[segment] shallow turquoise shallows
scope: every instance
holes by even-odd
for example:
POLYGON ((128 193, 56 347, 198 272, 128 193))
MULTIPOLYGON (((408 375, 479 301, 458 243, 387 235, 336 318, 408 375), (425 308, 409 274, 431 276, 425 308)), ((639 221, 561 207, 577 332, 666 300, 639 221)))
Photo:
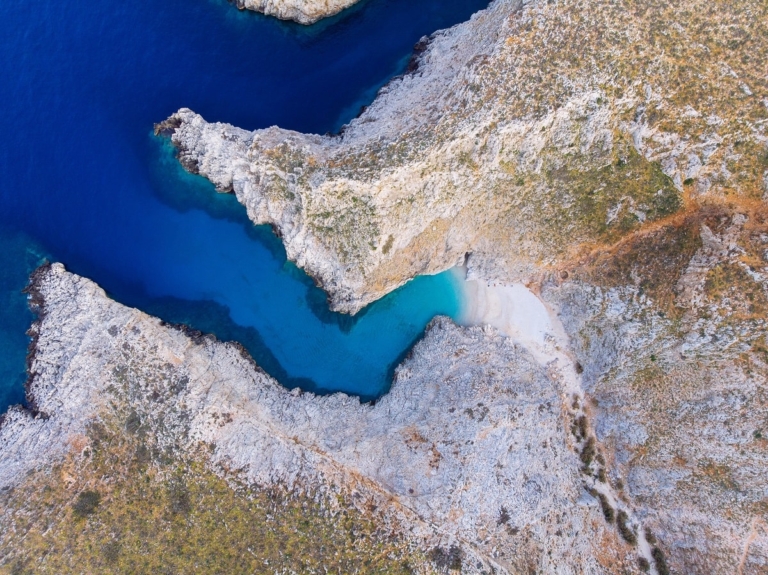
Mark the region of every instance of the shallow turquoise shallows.
POLYGON ((436 313, 456 316, 460 311, 459 280, 452 274, 419 278, 352 318, 329 312, 324 295, 298 268, 287 262, 281 245, 267 228, 252 226, 233 197, 216 194, 208 182, 181 171, 167 142, 152 136, 152 125, 185 105, 212 121, 225 121, 250 129, 276 125, 307 132, 334 132, 372 100, 379 87, 405 68, 414 43, 423 35, 465 20, 488 0, 368 0, 334 18, 308 28, 237 10, 223 0, 104 1, 100 2, 42 0, 32 5, 21 0, 5 0, 0 6, 0 282, 0 409, 23 400, 26 330, 32 319, 21 291, 31 270, 45 258, 63 262, 70 270, 95 280, 114 298, 172 322, 181 322, 224 339, 241 341, 264 368, 286 386, 325 391, 344 390, 369 400, 387 391, 392 370, 436 313))

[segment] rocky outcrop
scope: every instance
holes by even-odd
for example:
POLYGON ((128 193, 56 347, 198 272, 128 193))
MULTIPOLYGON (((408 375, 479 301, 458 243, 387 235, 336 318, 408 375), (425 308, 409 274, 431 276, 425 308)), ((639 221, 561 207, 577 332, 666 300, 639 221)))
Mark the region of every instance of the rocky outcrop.
MULTIPOLYGON (((341 394, 326 397, 286 390, 258 369, 240 347, 169 325, 109 300, 96 285, 55 265, 37 271, 29 294, 40 315, 32 331, 34 341, 28 390, 35 412, 12 408, 0 428, 0 491, 11 494, 37 469, 47 469, 74 452, 88 454, 93 426, 117 419, 120 429, 151 439, 159 454, 203 454, 208 466, 229 480, 263 489, 280 488, 290 492, 342 494, 360 508, 379 510, 383 524, 414 541, 438 566, 462 564, 462 572, 517 572, 537 566, 545 572, 623 573, 637 570, 760 573, 766 566, 764 422, 768 416, 763 398, 768 384, 764 337, 768 292, 759 271, 751 279, 716 283, 717 271, 765 249, 765 221, 723 211, 709 211, 674 226, 666 226, 540 284, 541 295, 558 312, 547 321, 532 298, 502 287, 497 297, 514 296, 521 309, 494 321, 511 333, 506 338, 492 328, 462 328, 438 317, 408 359, 397 369, 391 393, 372 405, 341 394), (667 289, 673 289, 679 305, 662 307, 667 289), (526 338, 517 329, 536 324, 526 338)), ((17 514, 3 520, 19 530, 17 514)))
POLYGON ((733 2, 496 2, 466 23, 433 36, 407 74, 390 82, 374 103, 337 136, 306 135, 274 128, 252 132, 213 123, 184 108, 156 128, 178 147, 181 164, 209 178, 221 192, 234 192, 255 223, 270 223, 283 238, 288 255, 324 285, 336 309, 353 312, 416 275, 440 271, 467 259, 471 276, 501 285, 478 315, 504 330, 513 321, 502 304, 525 284, 552 308, 550 322, 533 339, 491 328, 461 328, 440 317, 397 371, 391 393, 370 406, 342 394, 326 397, 287 391, 259 370, 236 345, 193 336, 111 301, 93 284, 56 266, 40 272, 31 294, 42 310, 30 366, 33 412, 11 410, 0 428, 0 487, 14 487, 40 462, 48 462, 81 446, 88 423, 110 413, 153 437, 163 452, 204 453, 206 464, 234 483, 344 495, 358 506, 382 510, 384 524, 406 533, 431 553, 437 570, 602 573, 764 573, 768 564, 766 527, 767 343, 764 341, 768 312, 766 5, 752 0, 733 2))
POLYGON ((768 367, 765 337, 768 312, 768 286, 764 253, 768 242, 765 212, 733 212, 722 206, 701 211, 637 237, 613 250, 598 254, 570 273, 569 280, 549 279, 542 287, 542 296, 558 309, 574 353, 583 370, 582 378, 597 439, 605 450, 611 484, 620 484, 622 496, 632 501, 644 526, 662 541, 671 572, 760 574, 768 568, 768 531, 766 521, 768 451, 764 431, 768 417, 768 367))
POLYGON ((252 10, 284 20, 292 20, 302 24, 312 24, 323 18, 334 15, 355 4, 359 0, 232 0, 238 8, 252 10))
POLYGON ((220 191, 234 192, 254 222, 272 224, 282 236, 289 257, 327 288, 336 309, 353 312, 419 274, 441 271, 456 264, 470 251, 470 274, 507 283, 529 280, 543 269, 557 268, 599 245, 610 244, 697 201, 725 197, 755 200, 764 194, 765 101, 768 91, 759 67, 740 54, 755 54, 754 63, 768 58, 762 27, 766 8, 759 2, 744 0, 736 6, 694 0, 672 4, 645 0, 638 8, 573 0, 554 3, 499 0, 464 24, 433 35, 411 72, 385 85, 369 108, 336 136, 314 136, 273 128, 249 132, 224 124, 212 123, 184 108, 158 128, 170 136, 185 167, 210 179, 220 191))
POLYGON ((765 318, 768 313, 768 234, 765 201, 768 182, 768 84, 762 70, 768 59, 768 7, 753 0, 734 3, 645 1, 638 3, 499 0, 470 20, 421 43, 415 66, 383 88, 372 105, 335 136, 304 135, 275 128, 247 132, 225 124, 211 124, 190 110, 181 110, 160 126, 176 145, 182 165, 209 178, 221 192, 234 192, 254 222, 272 224, 283 238, 289 257, 320 281, 337 309, 353 312, 418 274, 442 271, 468 256, 469 277, 500 284, 526 283, 553 307, 563 325, 562 354, 550 358, 571 357, 581 373, 576 386, 566 386, 561 402, 581 463, 582 484, 598 498, 608 518, 639 552, 642 566, 658 573, 762 572, 766 569, 765 427, 766 354, 765 318), (649 528, 628 532, 617 508, 649 528))
POLYGON ((597 502, 583 490, 580 457, 573 452, 574 439, 563 425, 563 380, 558 368, 540 366, 528 352, 490 328, 460 328, 444 318, 436 319, 408 359, 397 370, 391 393, 372 405, 342 394, 324 397, 288 391, 257 368, 238 346, 207 337, 192 339, 182 331, 108 299, 96 285, 55 265, 40 272, 32 289, 43 313, 35 327, 36 341, 29 391, 43 417, 14 408, 0 430, 0 445, 4 463, 0 468, 0 487, 13 488, 39 465, 49 466, 75 446, 83 450, 88 427, 110 415, 126 421, 125 430, 155 436, 158 447, 186 453, 205 451, 210 466, 226 476, 262 488, 282 486, 291 491, 342 492, 363 503, 372 502, 426 549, 454 547, 463 559, 463 572, 518 572, 534 567, 549 572, 620 572, 618 565, 635 566, 635 554, 605 522, 597 502))

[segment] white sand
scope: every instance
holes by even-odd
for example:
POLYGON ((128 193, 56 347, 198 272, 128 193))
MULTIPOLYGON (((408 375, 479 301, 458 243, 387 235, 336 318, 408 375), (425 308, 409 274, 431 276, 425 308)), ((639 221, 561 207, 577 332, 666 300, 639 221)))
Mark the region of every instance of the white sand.
MULTIPOLYGON (((463 281, 463 309, 459 321, 462 325, 479 326, 490 325, 530 352, 539 363, 547 368, 551 377, 560 383, 564 402, 568 405, 575 394, 583 404, 584 394, 581 383, 581 377, 576 368, 576 362, 570 351, 568 337, 556 314, 535 294, 522 284, 491 286, 482 281, 466 280, 466 268, 457 268, 456 272, 463 281)), ((625 510, 633 524, 640 525, 631 508, 622 502, 610 484, 598 482, 591 478, 586 478, 584 483, 606 495, 612 507, 625 510)), ((651 547, 645 537, 645 529, 638 529, 638 553, 653 565, 651 547)))
MULTIPOLYGON (((539 363, 550 368, 560 382, 564 394, 582 396, 581 379, 576 370, 575 361, 570 355, 568 338, 555 313, 535 294, 525 286, 521 284, 491 286, 482 281, 468 280, 463 283, 463 310, 458 322, 463 325, 474 326, 490 325, 532 353, 539 363)), ((466 277, 466 270, 459 268, 456 273, 466 277)))
POLYGON ((465 306, 460 321, 469 325, 490 325, 511 338, 542 347, 546 341, 546 335, 554 332, 548 311, 541 300, 522 284, 498 286, 490 286, 478 281, 465 281, 465 306))

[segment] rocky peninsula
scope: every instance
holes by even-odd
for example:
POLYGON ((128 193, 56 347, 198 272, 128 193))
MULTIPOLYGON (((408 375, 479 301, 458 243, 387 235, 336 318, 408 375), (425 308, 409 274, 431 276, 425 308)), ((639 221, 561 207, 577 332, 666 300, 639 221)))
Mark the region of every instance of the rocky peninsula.
POLYGON ((184 167, 211 180, 219 190, 235 193, 254 222, 272 224, 283 238, 289 257, 323 284, 336 309, 353 312, 417 275, 448 269, 470 253, 470 273, 508 283, 535 277, 540 271, 570 265, 603 244, 609 247, 630 234, 699 204, 727 196, 760 198, 764 192, 765 103, 760 91, 766 82, 760 64, 763 53, 758 31, 762 6, 748 3, 738 9, 688 2, 678 8, 646 1, 633 10, 611 3, 555 2, 497 1, 466 23, 423 40, 406 74, 384 86, 371 106, 335 136, 306 135, 276 128, 248 132, 226 124, 212 123, 184 108, 156 128, 170 135, 184 167), (729 49, 722 22, 742 30, 752 56, 742 62, 743 50, 729 49), (686 16, 697 20, 711 46, 698 43, 680 23, 686 16), (595 46, 588 57, 575 47, 595 46))
POLYGON ((765 573, 768 568, 768 138, 768 6, 758 0, 655 2, 497 0, 469 21, 421 41, 407 72, 382 89, 374 103, 337 135, 309 135, 273 128, 249 132, 182 109, 155 128, 177 146, 181 165, 238 197, 253 222, 273 225, 292 259, 324 286, 335 309, 353 313, 415 276, 467 263, 468 327, 438 317, 397 371, 390 393, 371 405, 340 394, 326 397, 286 390, 261 371, 238 346, 170 325, 111 301, 96 285, 55 265, 39 269, 30 286, 30 302, 39 312, 29 363, 29 410, 13 408, 0 426, 0 514, 7 529, 0 537, 0 557, 11 572, 131 572, 165 551, 172 570, 183 571, 217 557, 236 572, 303 573, 765 573), (175 555, 181 533, 202 533, 200 544, 175 555), (245 525, 273 525, 252 541, 245 525), (119 526, 138 517, 156 518, 131 529, 119 526))

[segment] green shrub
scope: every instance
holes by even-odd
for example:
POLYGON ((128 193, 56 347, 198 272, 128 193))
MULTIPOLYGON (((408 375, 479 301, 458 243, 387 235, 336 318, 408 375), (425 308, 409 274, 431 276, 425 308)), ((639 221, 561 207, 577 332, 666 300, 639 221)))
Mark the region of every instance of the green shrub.
POLYGON ((664 554, 659 547, 654 547, 652 551, 652 555, 657 571, 659 575, 669 575, 670 573, 669 569, 666 563, 665 555, 664 554))
POLYGON ((605 520, 609 523, 613 523, 615 516, 615 510, 611 505, 607 498, 604 494, 598 492, 597 496, 600 503, 605 520))
POLYGON ((626 512, 622 510, 619 510, 617 516, 617 526, 622 537, 625 541, 633 546, 637 544, 637 537, 635 533, 628 524, 628 516, 626 512))
POLYGON ((87 490, 80 493, 72 507, 75 514, 81 517, 85 517, 94 513, 99 505, 101 500, 101 496, 97 491, 87 490))
POLYGON ((581 452, 580 458, 585 467, 588 467, 591 463, 596 453, 595 441, 594 437, 589 437, 585 443, 581 452))
POLYGON ((462 567, 462 552, 460 548, 452 544, 448 550, 436 546, 430 553, 430 558, 439 571, 445 573, 452 571, 460 571, 462 567))

